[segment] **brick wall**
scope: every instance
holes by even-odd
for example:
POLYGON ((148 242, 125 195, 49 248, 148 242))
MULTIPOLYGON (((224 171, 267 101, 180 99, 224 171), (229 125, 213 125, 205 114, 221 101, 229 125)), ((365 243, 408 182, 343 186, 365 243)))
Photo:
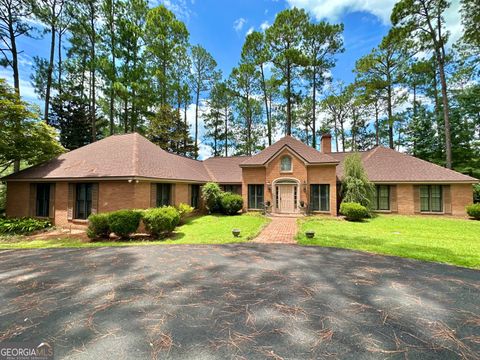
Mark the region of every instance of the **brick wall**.
POLYGON ((414 214, 415 210, 414 203, 414 186, 411 184, 397 184, 397 208, 399 214, 414 214))
POLYGON ((466 216, 466 212, 465 207, 468 205, 473 203, 473 188, 472 184, 450 184, 451 196, 451 203, 452 215, 457 216, 466 216))
POLYGON ((24 217, 29 216, 29 207, 30 185, 28 182, 7 182, 7 199, 6 210, 7 216, 14 217, 24 217))

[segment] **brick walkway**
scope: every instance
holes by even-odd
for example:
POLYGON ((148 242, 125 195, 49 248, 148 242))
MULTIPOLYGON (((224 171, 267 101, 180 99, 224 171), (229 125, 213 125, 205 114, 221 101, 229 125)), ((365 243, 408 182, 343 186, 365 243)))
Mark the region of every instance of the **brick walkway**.
POLYGON ((272 217, 270 224, 252 241, 259 243, 276 243, 293 244, 297 244, 294 238, 297 232, 297 217, 272 217))

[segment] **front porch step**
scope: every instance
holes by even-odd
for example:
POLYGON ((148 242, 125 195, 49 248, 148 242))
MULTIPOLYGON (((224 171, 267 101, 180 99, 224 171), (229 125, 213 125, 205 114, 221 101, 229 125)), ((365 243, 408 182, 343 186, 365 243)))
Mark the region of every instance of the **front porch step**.
POLYGON ((307 216, 305 214, 297 213, 285 214, 287 213, 269 213, 268 216, 272 217, 276 217, 293 218, 299 218, 307 216))

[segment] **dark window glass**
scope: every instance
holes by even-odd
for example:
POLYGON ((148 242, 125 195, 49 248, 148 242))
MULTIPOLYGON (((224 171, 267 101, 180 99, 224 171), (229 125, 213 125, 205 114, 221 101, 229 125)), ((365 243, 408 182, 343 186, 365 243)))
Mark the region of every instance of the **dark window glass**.
POLYGON ((329 184, 311 184, 311 207, 313 211, 329 211, 329 184))
POLYGON ((292 160, 290 156, 283 156, 281 159, 281 171, 292 171, 292 160))
POLYGON ((263 207, 264 197, 264 186, 262 185, 248 185, 248 207, 251 209, 260 209, 263 207))
POLYGON ((420 188, 420 210, 423 212, 442 212, 443 210, 442 185, 422 185, 420 188))
POLYGON ((75 219, 87 219, 91 213, 92 203, 92 183, 77 183, 76 186, 76 196, 75 219))
POLYGON ((157 184, 157 197, 156 206, 159 207, 163 206, 167 206, 171 204, 171 184, 164 183, 161 183, 157 184))
POLYGON ((45 184, 41 183, 36 185, 36 216, 41 217, 48 217, 49 215, 50 197, 50 184, 45 184))
POLYGON ((195 208, 196 210, 199 206, 199 197, 200 189, 199 185, 191 185, 191 206, 195 208))
POLYGON ((373 203, 373 209, 376 210, 390 210, 390 186, 388 185, 376 185, 375 188, 373 203))
POLYGON ((230 192, 236 194, 241 194, 240 187, 241 189, 240 185, 223 185, 222 187, 224 192, 230 192))

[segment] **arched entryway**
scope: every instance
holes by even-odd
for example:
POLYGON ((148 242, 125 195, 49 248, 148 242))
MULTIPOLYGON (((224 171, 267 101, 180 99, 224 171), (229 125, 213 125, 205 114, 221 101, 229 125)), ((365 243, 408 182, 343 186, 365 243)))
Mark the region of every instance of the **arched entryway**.
POLYGON ((281 213, 294 213, 298 212, 299 207, 300 187, 300 180, 293 178, 288 178, 284 177, 276 179, 272 182, 272 192, 273 204, 274 212, 281 213))

